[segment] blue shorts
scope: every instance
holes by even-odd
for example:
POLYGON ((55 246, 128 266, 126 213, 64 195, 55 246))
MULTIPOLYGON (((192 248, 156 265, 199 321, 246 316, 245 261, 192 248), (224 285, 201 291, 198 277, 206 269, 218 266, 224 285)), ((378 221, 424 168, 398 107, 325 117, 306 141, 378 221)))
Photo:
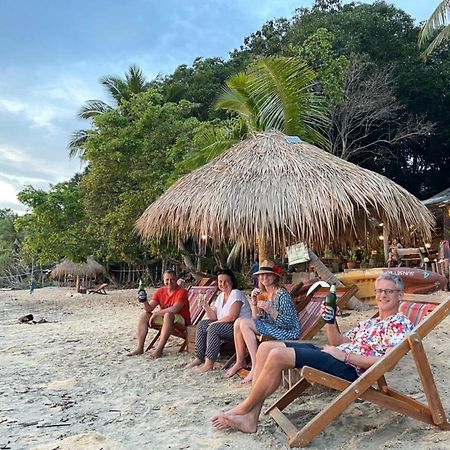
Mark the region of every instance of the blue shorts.
POLYGON ((356 369, 352 366, 340 361, 329 354, 324 352, 318 347, 312 344, 297 342, 284 342, 287 348, 293 348, 295 352, 295 367, 300 368, 304 366, 308 366, 347 380, 352 381, 356 380, 358 376, 356 369))

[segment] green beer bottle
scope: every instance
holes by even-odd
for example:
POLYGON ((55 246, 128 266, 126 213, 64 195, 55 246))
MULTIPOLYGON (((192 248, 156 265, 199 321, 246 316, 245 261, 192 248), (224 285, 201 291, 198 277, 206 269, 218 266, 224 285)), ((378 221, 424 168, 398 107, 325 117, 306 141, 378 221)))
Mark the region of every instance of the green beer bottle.
POLYGON ((332 284, 328 293, 325 300, 325 309, 322 315, 324 321, 329 324, 334 324, 335 320, 337 305, 336 288, 336 284, 332 284))
POLYGON ((143 302, 147 301, 147 294, 143 283, 141 279, 139 281, 138 294, 138 298, 139 302, 143 303, 143 302))

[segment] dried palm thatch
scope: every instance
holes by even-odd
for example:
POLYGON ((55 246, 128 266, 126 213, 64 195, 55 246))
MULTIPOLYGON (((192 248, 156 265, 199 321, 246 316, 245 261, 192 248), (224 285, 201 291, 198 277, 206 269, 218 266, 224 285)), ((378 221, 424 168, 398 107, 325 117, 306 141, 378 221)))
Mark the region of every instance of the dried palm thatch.
POLYGON ((105 267, 93 259, 88 257, 82 275, 84 275, 92 277, 98 274, 101 274, 106 272, 105 267))
POLYGON ((77 265, 75 263, 66 260, 56 265, 52 270, 50 274, 50 278, 58 280, 63 280, 66 276, 71 275, 74 277, 77 275, 78 271, 77 265))
POLYGON ((52 271, 50 275, 51 278, 60 280, 68 276, 78 277, 81 276, 87 276, 91 277, 101 273, 105 273, 105 268, 100 264, 91 258, 88 258, 86 263, 77 264, 70 261, 66 260, 56 265, 52 271))
POLYGON ((304 142, 297 144, 288 143, 282 133, 273 131, 256 134, 237 144, 207 164, 181 178, 156 201, 148 207, 136 223, 136 231, 145 239, 167 235, 173 239, 193 237, 199 241, 206 235, 215 243, 224 242, 231 243, 240 240, 248 247, 258 246, 258 241, 265 239, 275 250, 282 251, 288 245, 301 241, 318 250, 330 245, 343 247, 359 239, 366 243, 367 234, 380 234, 372 225, 374 217, 383 222, 392 235, 401 235, 410 225, 425 238, 429 236, 434 220, 425 206, 407 191, 385 177, 338 158, 314 146, 304 142))

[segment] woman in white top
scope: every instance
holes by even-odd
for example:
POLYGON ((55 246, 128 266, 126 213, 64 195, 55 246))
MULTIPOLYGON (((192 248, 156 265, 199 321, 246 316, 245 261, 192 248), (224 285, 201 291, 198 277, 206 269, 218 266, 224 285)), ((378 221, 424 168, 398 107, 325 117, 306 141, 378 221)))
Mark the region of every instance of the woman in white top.
POLYGON ((215 310, 208 304, 203 304, 207 318, 199 322, 196 334, 195 357, 187 366, 188 368, 198 366, 195 370, 196 373, 204 373, 212 370, 219 353, 222 339, 233 340, 233 335, 234 321, 238 318, 251 317, 251 309, 245 296, 241 291, 237 289, 237 281, 234 274, 231 270, 225 269, 218 273, 218 287, 221 292, 218 296, 215 305, 215 310))

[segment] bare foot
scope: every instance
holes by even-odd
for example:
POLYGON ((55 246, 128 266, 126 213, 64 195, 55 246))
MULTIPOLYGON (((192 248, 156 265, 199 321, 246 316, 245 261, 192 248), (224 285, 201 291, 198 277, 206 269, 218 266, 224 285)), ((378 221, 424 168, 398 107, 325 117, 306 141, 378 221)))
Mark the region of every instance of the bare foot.
POLYGON ((253 376, 253 368, 241 382, 241 384, 246 384, 252 382, 253 376))
POLYGON ((229 427, 240 431, 246 433, 255 433, 257 430, 257 422, 251 414, 246 414, 244 415, 226 415, 222 416, 222 421, 229 427))
POLYGON ((227 370, 224 376, 226 377, 224 378, 230 378, 234 376, 238 371, 244 367, 244 366, 242 363, 238 362, 236 362, 231 368, 227 370))
POLYGON ((162 355, 162 351, 160 351, 156 349, 152 350, 151 349, 148 353, 151 358, 156 359, 160 358, 162 355))
POLYGON ((213 370, 213 368, 208 366, 205 363, 203 366, 195 368, 193 371, 197 374, 203 374, 209 372, 213 370))
POLYGON ((202 364, 204 362, 197 358, 195 358, 184 367, 186 368, 190 368, 198 366, 202 364))
POLYGON ((224 420, 225 414, 219 414, 211 418, 212 426, 217 429, 222 430, 224 430, 230 428, 226 423, 224 420))
POLYGON ((127 356, 132 356, 141 355, 143 354, 143 350, 139 350, 137 349, 133 351, 128 353, 127 356))

